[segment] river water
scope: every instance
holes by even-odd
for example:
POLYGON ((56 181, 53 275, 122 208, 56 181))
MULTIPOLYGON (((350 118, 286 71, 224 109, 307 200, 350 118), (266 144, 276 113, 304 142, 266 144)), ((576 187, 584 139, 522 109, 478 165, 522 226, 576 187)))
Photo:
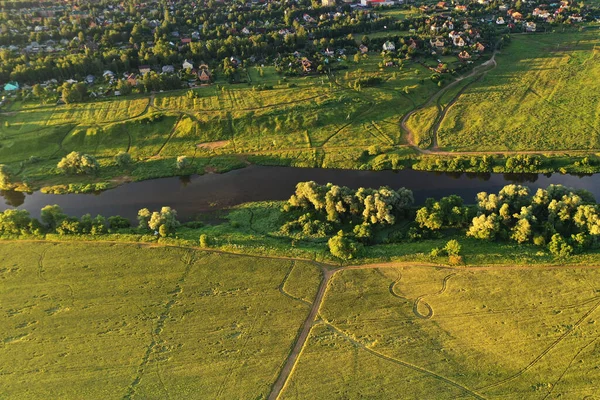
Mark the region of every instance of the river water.
POLYGON ((79 216, 88 213, 108 216, 117 215, 133 219, 140 208, 158 209, 163 206, 170 206, 176 209, 181 220, 190 220, 197 214, 226 208, 247 202, 270 200, 283 200, 289 198, 298 182, 313 180, 321 184, 332 183, 353 188, 389 186, 394 189, 405 187, 413 191, 417 204, 423 203, 427 197, 439 197, 455 194, 462 196, 467 203, 474 203, 476 194, 481 191, 496 192, 506 184, 521 183, 534 189, 552 184, 560 184, 579 189, 587 189, 600 199, 600 174, 582 177, 571 175, 554 174, 550 175, 524 174, 487 174, 481 175, 426 172, 410 170, 398 171, 367 171, 280 167, 251 166, 222 174, 207 174, 200 176, 164 178, 126 184, 98 194, 80 194, 54 195, 37 192, 30 194, 9 192, 0 194, 0 211, 10 208, 26 209, 37 217, 41 208, 49 204, 59 204, 68 215, 79 216))

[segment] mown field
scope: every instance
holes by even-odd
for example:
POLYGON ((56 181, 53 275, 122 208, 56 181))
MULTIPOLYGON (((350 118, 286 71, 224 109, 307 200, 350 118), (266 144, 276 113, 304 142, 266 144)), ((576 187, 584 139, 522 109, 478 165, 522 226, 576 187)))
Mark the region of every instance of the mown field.
POLYGON ((573 150, 598 149, 600 145, 600 104, 597 99, 600 79, 600 54, 597 48, 598 38, 598 29, 589 29, 585 31, 559 34, 513 35, 510 45, 502 49, 496 57, 497 67, 469 86, 448 111, 439 128, 438 143, 441 149, 460 151, 524 150, 573 150))
POLYGON ((524 269, 514 268, 448 269, 425 267, 405 267, 340 271, 331 279, 320 312, 321 319, 313 327, 308 341, 283 394, 284 399, 333 398, 490 399, 595 399, 600 393, 599 346, 600 271, 596 269, 524 269))
POLYGON ((0 243, 0 336, 0 397, 8 399, 48 399, 199 398, 266 398, 307 314, 320 280, 320 269, 310 263, 226 255, 182 249, 152 248, 127 245, 23 243, 0 243))

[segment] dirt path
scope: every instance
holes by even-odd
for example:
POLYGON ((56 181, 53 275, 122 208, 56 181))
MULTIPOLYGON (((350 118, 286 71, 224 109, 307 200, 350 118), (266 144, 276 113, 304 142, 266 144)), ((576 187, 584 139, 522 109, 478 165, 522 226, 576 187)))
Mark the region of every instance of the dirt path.
POLYGON ((331 278, 334 274, 334 271, 323 269, 322 267, 323 277, 309 313, 304 323, 301 328, 300 333, 292 350, 285 362, 276 381, 273 386, 267 400, 274 400, 278 399, 294 368, 307 340, 323 300, 327 286, 331 278))
MULTIPOLYGON (((470 74, 460 77, 434 94, 421 106, 405 114, 401 121, 401 126, 404 131, 407 132, 407 141, 418 151, 424 154, 432 154, 437 147, 437 140, 434 136, 433 142, 434 150, 427 150, 419 148, 414 142, 413 133, 407 126, 407 122, 410 117, 421 110, 431 105, 433 102, 438 100, 444 93, 464 80, 472 77, 478 74, 482 74, 497 67, 497 63, 495 59, 497 53, 496 49, 490 59, 473 69, 470 74), (486 68, 491 65, 494 65, 490 70, 486 68), (484 72, 480 72, 483 68, 484 72)), ((441 154, 444 152, 439 152, 435 151, 435 153, 441 154)))

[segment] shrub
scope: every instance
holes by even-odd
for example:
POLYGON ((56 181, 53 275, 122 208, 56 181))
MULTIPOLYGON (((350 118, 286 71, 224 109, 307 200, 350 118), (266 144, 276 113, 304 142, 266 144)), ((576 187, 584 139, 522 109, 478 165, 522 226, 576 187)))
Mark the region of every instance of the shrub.
POLYGON ((457 256, 459 255, 461 250, 461 246, 458 241, 454 240, 449 240, 444 248, 444 249, 449 256, 457 256))
POLYGON ((199 244, 201 248, 207 248, 211 247, 212 242, 210 238, 205 234, 201 234, 199 238, 199 244))
POLYGON ((57 165, 58 169, 67 174, 89 174, 95 172, 99 169, 99 165, 96 159, 92 156, 83 154, 84 155, 74 151, 69 154, 61 159, 61 160, 57 165))
POLYGON ((340 259, 344 260, 348 260, 352 259, 357 255, 359 251, 359 247, 357 243, 353 241, 344 234, 343 231, 339 231, 337 235, 329 239, 328 244, 329 249, 332 255, 340 259))
POLYGON ((130 154, 126 152, 122 151, 121 150, 114 158, 114 159, 116 163, 119 167, 124 168, 130 166, 132 163, 132 158, 130 154))
POLYGON ((108 222, 111 229, 123 229, 128 228, 132 225, 131 224, 129 220, 120 216, 112 216, 108 218, 108 222))
POLYGON ((548 246, 549 251, 556 257, 561 258, 567 258, 573 254, 573 247, 569 245, 565 239, 559 234, 554 234, 552 237, 550 242, 548 246))
POLYGON ((189 164, 189 159, 185 156, 178 156, 176 162, 176 167, 178 170, 182 170, 186 168, 189 164))

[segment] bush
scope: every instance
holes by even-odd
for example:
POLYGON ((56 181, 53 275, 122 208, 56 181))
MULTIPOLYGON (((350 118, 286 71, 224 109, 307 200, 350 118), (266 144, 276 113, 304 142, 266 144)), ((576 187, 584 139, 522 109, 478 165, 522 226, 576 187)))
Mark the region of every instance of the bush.
POLYGON ((329 239, 328 244, 329 249, 332 255, 340 259, 345 260, 349 260, 354 258, 358 253, 360 248, 357 243, 351 240, 351 239, 344 235, 343 231, 339 231, 337 235, 329 239))
POLYGON ((84 155, 74 151, 69 154, 61 159, 61 161, 57 164, 57 168, 64 173, 69 174, 88 174, 96 172, 99 168, 99 165, 96 159, 92 156, 83 154, 84 155))
POLYGON ((212 244, 212 240, 205 234, 201 234, 199 238, 199 246, 202 248, 207 248, 211 247, 212 244))
POLYGON ((118 166, 122 168, 126 168, 132 164, 132 158, 130 154, 126 152, 122 151, 121 150, 114 158, 115 161, 118 166))
POLYGON ((111 229, 122 229, 129 228, 131 225, 129 220, 120 216, 113 216, 108 218, 108 222, 111 229))
POLYGON ((569 245, 565 239, 559 234, 554 234, 552 237, 550 242, 548 246, 549 251, 556 257, 561 258, 567 258, 573 254, 573 247, 569 245))
POLYGON ((461 246, 458 241, 454 240, 449 240, 444 248, 444 249, 449 256, 457 256, 459 255, 461 250, 461 246))
POLYGON ((178 170, 182 170, 186 168, 189 164, 189 159, 185 156, 178 156, 176 162, 176 167, 178 170))

